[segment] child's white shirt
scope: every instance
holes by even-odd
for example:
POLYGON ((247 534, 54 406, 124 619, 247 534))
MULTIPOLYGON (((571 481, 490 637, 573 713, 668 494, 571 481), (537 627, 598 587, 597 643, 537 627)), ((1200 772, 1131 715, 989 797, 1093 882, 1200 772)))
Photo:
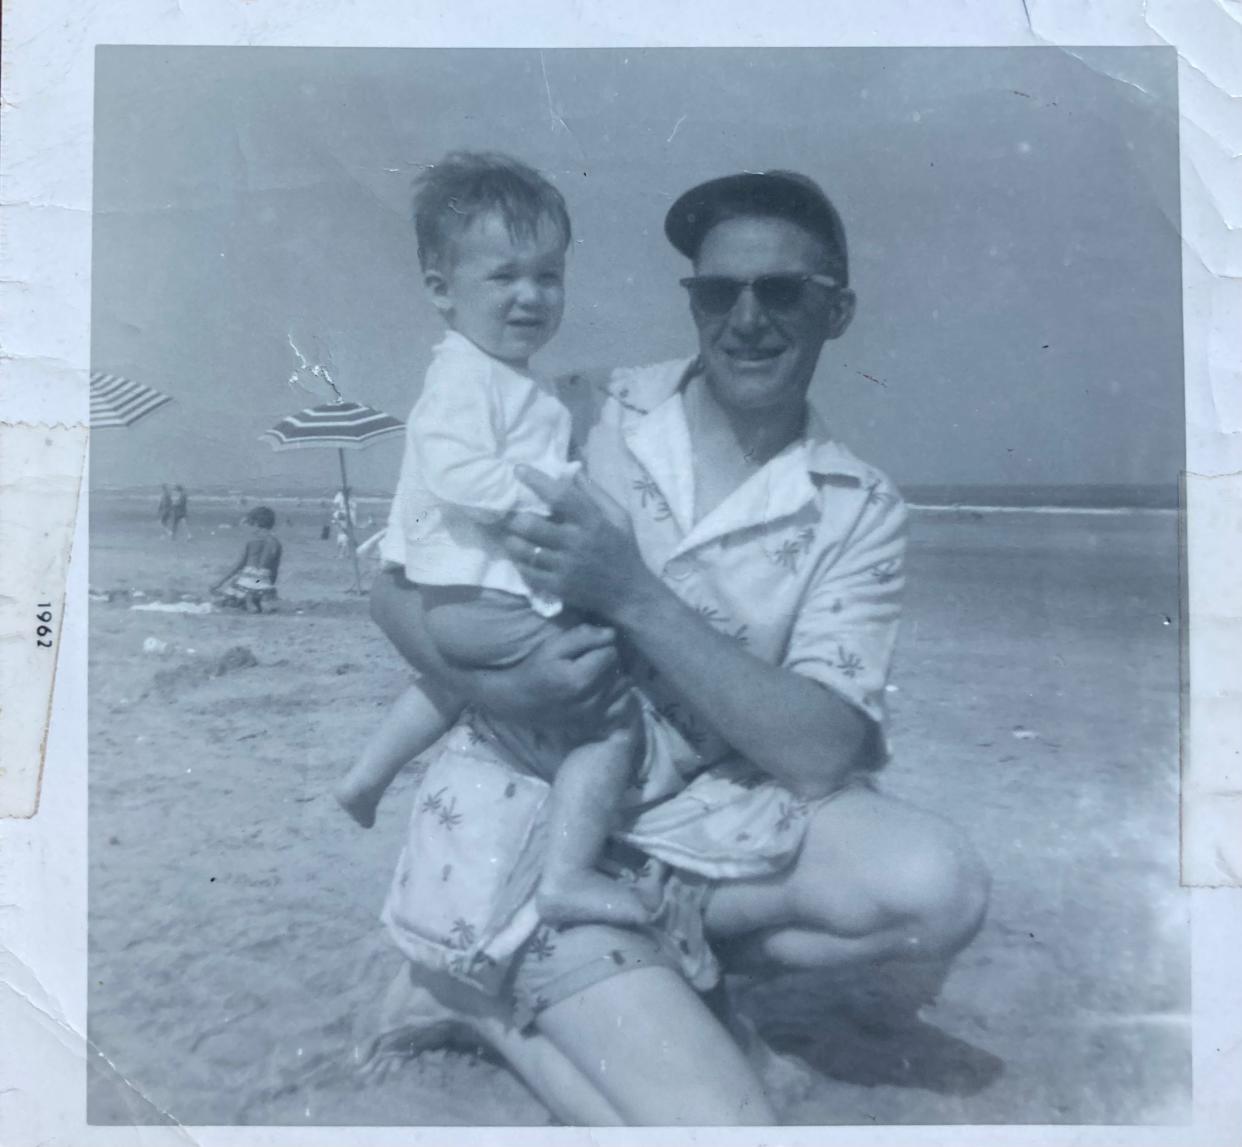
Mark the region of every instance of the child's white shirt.
POLYGON ((569 461, 571 416, 550 385, 486 354, 461 334, 450 330, 435 350, 421 394, 408 419, 404 458, 381 552, 384 559, 403 565, 410 581, 431 585, 467 585, 504 591, 526 597, 537 612, 549 617, 560 611, 560 602, 533 592, 506 553, 497 534, 485 528, 514 510, 547 514, 547 505, 516 477, 515 467, 523 463, 556 479, 567 479, 579 469, 579 463, 569 461))

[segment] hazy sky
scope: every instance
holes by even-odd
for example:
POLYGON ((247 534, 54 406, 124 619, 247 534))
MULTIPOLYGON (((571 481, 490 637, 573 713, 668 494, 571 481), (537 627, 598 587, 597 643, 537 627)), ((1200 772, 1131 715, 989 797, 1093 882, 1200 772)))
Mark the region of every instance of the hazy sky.
MULTIPOLYGON (((742 169, 795 168, 821 181, 844 215, 859 306, 853 327, 824 353, 812 394, 844 442, 902 483, 1173 483, 1183 458, 1175 71, 1172 50, 1148 49, 514 50, 185 49, 101 48, 97 56, 93 365, 154 385, 178 400, 134 429, 93 438, 93 482, 104 486, 181 481, 193 487, 330 489, 336 466, 331 452, 274 453, 256 437, 285 413, 319 400, 286 385, 295 360, 287 338, 330 367, 346 396, 406 416, 440 329, 421 292, 408 207, 412 178, 454 147, 507 150, 546 171, 567 196, 575 230, 564 327, 536 363, 549 369, 653 361, 694 352, 693 329, 677 279, 687 268, 661 234, 666 206, 695 181, 742 169)), ((382 491, 394 485, 401 439, 350 456, 360 486, 382 491)))

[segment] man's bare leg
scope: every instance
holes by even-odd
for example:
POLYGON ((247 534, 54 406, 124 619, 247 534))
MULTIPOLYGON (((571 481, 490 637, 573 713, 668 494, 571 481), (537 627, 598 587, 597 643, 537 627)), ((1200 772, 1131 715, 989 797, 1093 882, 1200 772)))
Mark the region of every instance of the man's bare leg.
POLYGON ((679 973, 664 967, 643 967, 600 981, 542 1011, 537 1021, 538 1030, 555 1045, 608 1102, 628 1126, 669 1126, 774 1125, 777 1121, 762 1084, 739 1047, 679 973))
POLYGON ((463 1041, 483 1045, 498 1054, 560 1121, 569 1125, 596 1126, 621 1126, 623 1121, 603 1094, 548 1038, 537 1031, 524 1033, 515 1028, 505 1004, 498 997, 488 996, 448 976, 406 965, 389 989, 383 1007, 385 1021, 393 1027, 374 1042, 362 1070, 367 1074, 380 1074, 421 1051, 463 1041))
POLYGON ((892 798, 861 788, 847 791, 816 810, 796 865, 786 872, 758 880, 724 882, 715 889, 706 906, 705 923, 712 940, 724 940, 732 963, 795 969, 841 968, 881 960, 927 961, 950 958, 974 937, 983 919, 989 892, 989 877, 968 842, 947 822, 892 798))
POLYGON ((536 1031, 524 1035, 513 1026, 504 1004, 447 977, 415 972, 401 990, 403 1018, 408 1021, 401 1045, 417 1050, 420 1030, 433 1037, 427 1046, 441 1046, 446 1024, 465 1029, 504 1060, 564 1124, 585 1126, 704 1125, 772 1125, 777 1121, 759 1080, 735 1042, 679 974, 667 968, 649 967, 610 977, 550 1006, 538 1016, 536 1031))

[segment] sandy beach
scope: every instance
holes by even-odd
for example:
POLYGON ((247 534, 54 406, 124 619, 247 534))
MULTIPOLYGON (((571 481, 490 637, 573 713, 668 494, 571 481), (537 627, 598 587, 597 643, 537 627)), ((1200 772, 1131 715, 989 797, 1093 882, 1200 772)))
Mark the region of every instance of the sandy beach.
MULTIPOLYGON (((550 1116, 504 1068, 464 1052, 431 1052, 378 1080, 355 1073, 356 1042, 400 958, 377 922, 417 778, 409 771, 389 793, 372 832, 357 829, 328 793, 406 677, 401 665, 367 617, 366 599, 347 593, 353 573, 319 534, 326 512, 315 502, 279 504, 276 533, 286 548, 275 615, 172 614, 131 608, 153 600, 201 599, 241 551, 240 505, 191 503, 192 540, 163 540, 150 502, 98 496, 92 502, 90 653, 90 1118, 91 1123, 539 1125, 550 1116)), ((788 1061, 775 1096, 787 1123, 1171 1123, 1185 1118, 1190 1089, 1188 905, 1177 886, 1178 620, 1177 517, 1163 512, 1108 515, 944 512, 914 514, 906 616, 891 692, 893 759, 882 780, 887 790, 950 817, 968 831, 995 874, 991 915, 917 1028, 894 1034, 863 1009, 863 998, 902 991, 891 974, 859 987, 808 975, 778 977, 743 994, 744 1006, 788 1061)))

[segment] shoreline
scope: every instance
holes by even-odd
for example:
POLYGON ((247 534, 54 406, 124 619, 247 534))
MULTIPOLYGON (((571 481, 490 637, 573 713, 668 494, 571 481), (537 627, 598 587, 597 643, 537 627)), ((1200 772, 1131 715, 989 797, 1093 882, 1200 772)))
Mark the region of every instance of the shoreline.
MULTIPOLYGON (((939 514, 965 513, 974 514, 1017 514, 1113 516, 1118 515, 1178 515, 1181 511, 1176 507, 1146 506, 1066 506, 1045 504, 1017 505, 978 503, 931 503, 907 502, 907 508, 918 513, 939 514)), ((283 506, 323 508, 331 504, 331 496, 281 494, 263 495, 231 494, 197 494, 192 497, 192 504, 241 507, 242 502, 283 506)), ((88 492, 88 499, 99 499, 111 502, 146 501, 153 497, 151 493, 120 490, 97 490, 88 492)), ((391 495, 357 494, 352 496, 359 506, 388 505, 391 501, 391 495)))

